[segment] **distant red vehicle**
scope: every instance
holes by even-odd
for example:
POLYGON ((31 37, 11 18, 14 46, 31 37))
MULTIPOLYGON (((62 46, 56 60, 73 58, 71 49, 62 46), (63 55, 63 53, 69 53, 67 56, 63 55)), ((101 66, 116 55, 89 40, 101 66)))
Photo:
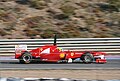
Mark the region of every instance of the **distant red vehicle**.
MULTIPOLYGON (((78 51, 68 51, 70 50, 66 51, 62 50, 61 48, 57 47, 56 42, 56 36, 55 34, 54 44, 52 45, 47 45, 40 47, 37 48, 30 51, 24 50, 26 49, 20 50, 21 49, 16 49, 15 56, 16 59, 19 59, 20 63, 26 63, 26 64, 30 63, 35 60, 37 60, 47 62, 56 62, 60 63, 61 62, 65 62, 72 63, 74 60, 79 59, 84 63, 94 63, 92 62, 101 63, 105 63, 107 62, 105 57, 106 53, 102 52, 85 51, 84 52, 78 51)), ((26 48, 25 46, 24 48, 26 48)))

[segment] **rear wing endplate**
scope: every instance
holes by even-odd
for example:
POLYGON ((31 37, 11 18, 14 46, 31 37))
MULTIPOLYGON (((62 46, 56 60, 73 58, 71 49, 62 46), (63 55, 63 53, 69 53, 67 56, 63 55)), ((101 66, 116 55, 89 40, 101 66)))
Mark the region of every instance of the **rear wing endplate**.
POLYGON ((23 51, 27 51, 27 45, 15 45, 15 53, 21 53, 23 51))

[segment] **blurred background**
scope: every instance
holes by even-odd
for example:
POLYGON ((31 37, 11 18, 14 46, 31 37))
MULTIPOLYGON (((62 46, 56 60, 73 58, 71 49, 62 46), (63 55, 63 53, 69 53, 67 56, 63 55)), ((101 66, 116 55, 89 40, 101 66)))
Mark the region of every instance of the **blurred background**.
POLYGON ((59 34, 59 37, 62 38, 105 38, 120 37, 120 0, 0 0, 0 39, 23 39, 48 38, 53 38, 53 34, 55 33, 59 34))
POLYGON ((65 78, 86 79, 107 80, 112 81, 113 78, 114 79, 119 79, 117 80, 113 80, 114 81, 119 81, 120 79, 120 55, 119 57, 120 51, 120 0, 0 0, 0 52, 1 54, 0 59, 7 61, 6 63, 0 63, 0 77, 21 77, 23 78, 28 77, 32 77, 37 78, 35 77, 61 78, 65 78), (68 38, 79 38, 74 41, 71 39, 74 44, 75 45, 71 45, 65 40, 61 42, 63 42, 63 46, 62 45, 60 46, 65 48, 74 47, 76 44, 76 47, 81 49, 82 51, 86 48, 91 47, 90 51, 91 50, 102 51, 107 52, 110 54, 112 54, 106 58, 110 58, 107 64, 102 64, 49 64, 22 64, 22 65, 18 63, 8 63, 8 60, 10 60, 14 58, 14 50, 14 45, 19 44, 27 44, 30 50, 39 46, 41 46, 47 43, 52 43, 53 40, 48 39, 45 43, 46 38, 53 38, 53 34, 58 34, 59 38, 67 38, 68 41, 70 41, 68 38), (52 70, 55 68, 64 68, 68 69, 68 67, 73 68, 73 70, 52 70), (94 40, 94 38, 106 38, 100 41, 97 39, 94 40), (53 69, 51 70, 43 70, 41 69, 46 69, 44 68, 53 69), (91 39, 92 40, 96 43, 91 43, 91 39), (88 41, 90 41, 90 44, 88 46, 88 41), (65 45, 64 43, 68 43, 65 47, 64 46, 65 45), (81 46, 85 47, 82 49, 80 46, 81 46), (9 55, 13 55, 11 58, 9 55), (84 38, 89 38, 85 40, 84 38), (114 58, 112 55, 113 52, 114 58), (79 68, 83 68, 82 70, 79 68), (16 42, 14 40, 15 38, 16 42), (95 44, 98 43, 98 47, 97 44, 95 44), (81 43, 82 40, 82 45, 81 43), (8 55, 9 57, 6 56, 8 55), (84 68, 89 68, 87 69, 84 68))

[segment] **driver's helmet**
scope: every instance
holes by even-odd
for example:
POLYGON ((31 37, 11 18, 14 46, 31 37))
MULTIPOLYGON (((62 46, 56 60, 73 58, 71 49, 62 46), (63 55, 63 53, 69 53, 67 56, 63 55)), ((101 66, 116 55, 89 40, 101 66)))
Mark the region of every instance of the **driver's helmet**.
POLYGON ((59 51, 63 51, 63 49, 59 47, 57 48, 59 51))

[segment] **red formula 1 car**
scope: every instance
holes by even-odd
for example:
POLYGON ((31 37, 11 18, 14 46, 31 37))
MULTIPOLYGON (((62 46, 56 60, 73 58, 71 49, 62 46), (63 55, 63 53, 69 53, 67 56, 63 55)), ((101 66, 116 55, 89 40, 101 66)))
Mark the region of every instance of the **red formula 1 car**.
MULTIPOLYGON (((105 58, 105 55, 107 55, 103 52, 97 52, 87 51, 83 52, 79 51, 68 51, 70 50, 66 51, 62 50, 58 47, 57 48, 56 41, 56 37, 55 35, 54 44, 52 45, 47 45, 40 47, 37 48, 30 51, 28 51, 24 49, 21 49, 23 50, 16 48, 21 46, 16 45, 18 46, 16 46, 15 57, 17 59, 19 59, 20 63, 30 63, 35 60, 43 61, 48 62, 65 62, 72 63, 74 60, 79 59, 84 63, 90 63, 94 62, 99 63, 105 63, 107 62, 105 58)), ((23 46, 20 47, 25 48, 27 47, 23 45, 23 46)))

